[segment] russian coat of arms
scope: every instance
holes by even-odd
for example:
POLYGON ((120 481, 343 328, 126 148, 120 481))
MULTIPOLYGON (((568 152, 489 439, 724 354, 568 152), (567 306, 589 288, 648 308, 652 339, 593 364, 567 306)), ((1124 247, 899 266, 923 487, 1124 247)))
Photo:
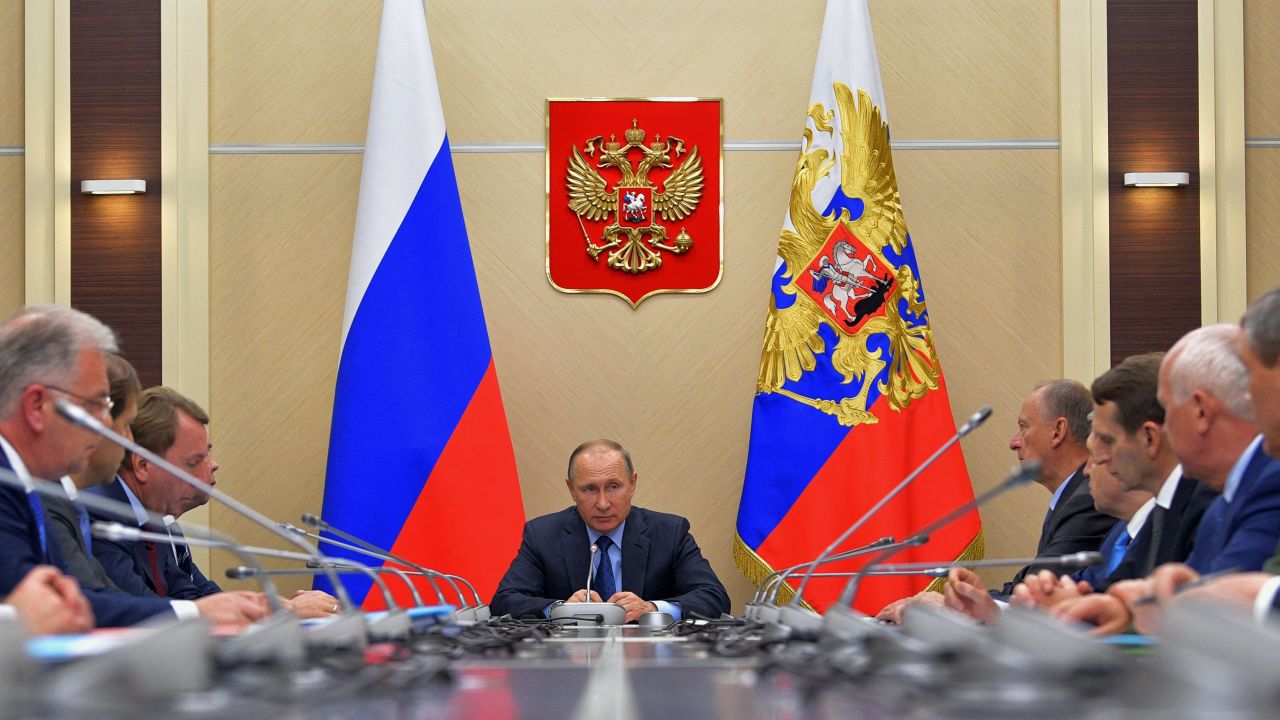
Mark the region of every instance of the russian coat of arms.
POLYGON ((720 174, 720 109, 718 101, 644 100, 612 101, 555 101, 548 101, 548 217, 547 272, 553 287, 569 292, 603 292, 623 296, 635 307, 646 297, 663 292, 703 292, 716 285, 721 271, 720 174))

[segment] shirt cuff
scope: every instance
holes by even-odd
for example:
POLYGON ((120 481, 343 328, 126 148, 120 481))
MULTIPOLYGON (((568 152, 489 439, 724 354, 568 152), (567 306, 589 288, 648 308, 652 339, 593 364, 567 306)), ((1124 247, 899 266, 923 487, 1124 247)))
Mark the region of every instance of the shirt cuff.
POLYGON ((1255 598, 1253 609, 1256 622, 1264 623, 1273 610, 1274 604, 1277 598, 1277 592, 1280 588, 1280 575, 1266 580, 1255 598))
POLYGON ((18 616, 16 610, 12 605, 4 604, 0 604, 0 620, 17 620, 18 616))
POLYGON ((175 614, 179 620, 195 619, 200 617, 200 611, 194 601, 186 600, 171 600, 170 604, 175 614))
POLYGON ((682 620, 682 609, 679 605, 665 601, 652 601, 657 610, 668 614, 677 622, 682 620))

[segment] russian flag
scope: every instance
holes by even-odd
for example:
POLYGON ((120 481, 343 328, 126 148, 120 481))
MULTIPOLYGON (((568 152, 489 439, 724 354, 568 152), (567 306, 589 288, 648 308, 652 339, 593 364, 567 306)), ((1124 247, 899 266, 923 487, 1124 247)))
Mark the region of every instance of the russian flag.
MULTIPOLYGON (((384 0, 346 301, 323 505, 324 518, 334 526, 427 567, 468 578, 487 602, 518 547, 524 516, 513 450, 499 389, 454 172, 421 0, 384 0)), ((382 608, 382 599, 365 578, 346 576, 353 599, 365 598, 365 609, 382 608)), ((408 590, 400 587, 396 600, 409 601, 408 590)))

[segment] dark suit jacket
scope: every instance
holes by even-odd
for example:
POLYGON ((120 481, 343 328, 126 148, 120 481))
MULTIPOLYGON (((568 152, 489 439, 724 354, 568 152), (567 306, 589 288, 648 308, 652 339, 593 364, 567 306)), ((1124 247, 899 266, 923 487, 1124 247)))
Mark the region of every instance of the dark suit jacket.
MULTIPOLYGON (((37 520, 27 497, 20 489, 5 485, 0 487, 0 595, 7 595, 35 565, 48 564, 69 572, 47 511, 42 521, 46 531, 47 554, 41 550, 37 520)), ((165 613, 172 615, 173 611, 168 601, 158 598, 137 598, 114 590, 82 588, 95 616, 96 625, 100 627, 128 626, 165 613)), ((7 456, 0 451, 0 467, 11 471, 7 456)))
MULTIPOLYGON (((684 517, 633 507, 627 517, 621 545, 622 590, 631 592, 648 601, 662 600, 680 605, 687 617, 691 614, 714 618, 729 611, 731 601, 691 535, 689 522, 684 517)), ((526 523, 520 548, 493 598, 491 605, 493 614, 541 618, 546 607, 557 600, 564 600, 585 586, 590 549, 586 525, 574 506, 563 511, 537 518, 526 523)))
MULTIPOLYGON (((1059 555, 1085 551, 1097 551, 1117 520, 1095 509, 1086 477, 1082 466, 1067 479, 1065 488, 1051 514, 1047 528, 1041 535, 1036 552, 1036 556, 1059 555)), ((1033 565, 1022 568, 995 596, 1007 598, 1028 573, 1037 572, 1042 568, 1033 565)))
POLYGON ((1122 532, 1127 532, 1128 520, 1117 521, 1097 551, 1103 556, 1102 562, 1071 574, 1074 579, 1088 581, 1096 592, 1103 592, 1113 584, 1125 580, 1146 576, 1150 570, 1146 568, 1146 559, 1149 555, 1151 543, 1151 532, 1150 515, 1148 519, 1139 530, 1136 537, 1132 538, 1122 559, 1111 573, 1106 572, 1109 561, 1122 532))
MULTIPOLYGON (((156 592, 144 543, 140 541, 115 541, 96 539, 92 550, 114 583, 126 592, 140 596, 156 596, 156 592)), ((182 545, 176 546, 178 561, 174 557, 174 553, 167 544, 161 543, 156 546, 158 564, 165 580, 166 597, 183 600, 195 600, 222 590, 217 584, 207 579, 192 561, 189 551, 182 545)), ((129 502, 120 478, 110 484, 85 490, 125 504, 129 502)), ((115 517, 99 516, 91 510, 91 514, 95 519, 120 520, 115 517)), ((163 534, 164 527, 152 529, 163 534)))
POLYGON ((1194 547, 1195 539, 1201 520, 1207 508, 1219 496, 1218 492, 1198 481, 1184 476, 1180 481, 1170 506, 1165 515, 1164 525, 1148 571, 1156 566, 1170 562, 1184 562, 1190 555, 1194 547))
POLYGON ((45 509, 51 522, 48 527, 48 531, 56 536, 69 573, 76 578, 82 587, 120 590, 111 580, 98 560, 86 550, 75 505, 69 498, 55 498, 45 497, 43 500, 45 509))
POLYGON ((1195 541, 1195 546, 1186 563, 1202 574, 1221 570, 1258 571, 1275 552, 1280 536, 1280 462, 1267 456, 1259 446, 1249 460, 1232 502, 1227 503, 1224 496, 1214 500, 1202 517, 1195 541))

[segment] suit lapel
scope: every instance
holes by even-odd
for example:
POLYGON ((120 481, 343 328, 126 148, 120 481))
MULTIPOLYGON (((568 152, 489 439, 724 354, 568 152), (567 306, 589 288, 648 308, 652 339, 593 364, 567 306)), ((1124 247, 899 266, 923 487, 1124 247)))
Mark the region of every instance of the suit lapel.
POLYGON ((622 551, 622 589, 633 593, 645 599, 645 581, 647 574, 648 553, 650 541, 643 511, 633 508, 629 514, 623 536, 622 551))
POLYGON ((1069 515, 1068 508, 1074 495, 1078 492, 1081 482, 1087 482, 1083 473, 1083 465, 1066 480, 1066 486, 1053 509, 1050 515, 1049 532, 1042 534, 1041 541, 1038 547, 1038 553, 1043 552, 1048 543, 1048 539, 1053 536, 1058 526, 1065 522, 1069 515))
POLYGON ((566 516, 560 537, 560 549, 563 560, 566 583, 571 589, 570 593, 586 587, 586 575, 590 558, 589 544, 585 524, 574 507, 566 510, 566 516))

